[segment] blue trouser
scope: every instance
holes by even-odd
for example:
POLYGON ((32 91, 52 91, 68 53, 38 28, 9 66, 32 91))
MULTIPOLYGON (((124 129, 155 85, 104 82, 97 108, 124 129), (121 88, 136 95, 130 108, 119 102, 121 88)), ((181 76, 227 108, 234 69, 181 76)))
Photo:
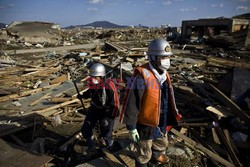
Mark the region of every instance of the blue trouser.
POLYGON ((114 119, 107 117, 105 110, 99 109, 93 106, 91 106, 90 109, 87 114, 83 125, 82 127, 82 131, 83 137, 87 139, 88 145, 88 147, 94 147, 93 134, 93 129, 95 128, 97 121, 99 121, 100 127, 101 137, 105 140, 107 147, 112 146, 113 142, 112 136, 112 132, 114 124, 114 119))

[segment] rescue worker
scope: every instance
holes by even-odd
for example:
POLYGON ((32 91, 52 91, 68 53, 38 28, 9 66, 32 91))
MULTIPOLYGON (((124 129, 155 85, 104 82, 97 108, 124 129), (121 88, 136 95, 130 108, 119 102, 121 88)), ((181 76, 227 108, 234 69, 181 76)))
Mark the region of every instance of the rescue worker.
POLYGON ((160 39, 155 39, 149 44, 148 51, 149 62, 135 69, 134 74, 127 88, 123 108, 121 113, 120 122, 126 124, 132 138, 135 144, 133 144, 134 148, 130 148, 135 154, 136 162, 136 166, 147 166, 147 164, 151 159, 161 163, 167 163, 170 159, 164 154, 168 144, 167 132, 166 128, 170 125, 176 125, 177 123, 176 117, 182 117, 178 113, 175 103, 175 101, 173 89, 169 75, 167 71, 170 66, 170 59, 173 54, 169 44, 166 40, 160 39))
POLYGON ((87 139, 87 143, 88 147, 87 152, 88 156, 96 153, 94 140, 93 131, 98 121, 99 121, 101 137, 104 139, 107 149, 112 148, 114 142, 112 136, 112 132, 115 118, 119 115, 119 98, 117 90, 115 84, 110 80, 105 81, 106 71, 104 65, 100 63, 96 63, 91 66, 90 71, 90 77, 87 81, 88 85, 87 85, 89 89, 81 95, 78 95, 78 98, 92 98, 91 105, 88 111, 82 127, 82 133, 83 137, 87 139))

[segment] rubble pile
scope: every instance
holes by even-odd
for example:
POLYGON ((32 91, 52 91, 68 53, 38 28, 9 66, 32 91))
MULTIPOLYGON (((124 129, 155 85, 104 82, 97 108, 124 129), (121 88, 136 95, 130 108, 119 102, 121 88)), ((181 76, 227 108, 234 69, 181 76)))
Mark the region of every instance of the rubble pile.
POLYGON ((30 22, 32 23, 27 23, 13 23, 5 29, 0 29, 1 45, 1 50, 29 49, 30 48, 41 48, 55 46, 69 46, 79 44, 86 44, 91 43, 96 39, 104 41, 118 42, 125 41, 135 41, 140 45, 145 40, 157 38, 163 38, 165 35, 165 29, 156 29, 152 28, 146 29, 100 29, 102 30, 94 29, 95 30, 89 29, 77 29, 79 28, 71 29, 54 29, 48 26, 53 26, 52 24, 46 23, 36 23, 30 22), (31 30, 27 28, 27 26, 32 27, 31 30), (34 32, 33 35, 27 32, 34 32), (36 27, 39 26, 39 28, 36 27))
POLYGON ((247 29, 245 30, 237 31, 229 35, 221 34, 222 35, 210 36, 212 37, 208 38, 208 42, 210 45, 225 48, 236 48, 240 49, 244 48, 245 42, 245 38, 246 40, 248 30, 247 29))
POLYGON ((64 30, 64 41, 67 42, 71 42, 75 44, 80 44, 91 41, 91 39, 99 39, 107 41, 115 42, 128 41, 142 41, 157 38, 161 38, 165 36, 165 30, 163 29, 156 29, 150 28, 148 29, 112 29, 94 30, 82 29, 64 30))
MULTIPOLYGON (((96 39, 106 41, 104 48, 98 45, 90 49, 70 49, 64 53, 54 52, 28 53, 18 54, 6 52, 10 47, 2 47, 0 58, 0 146, 6 146, 0 154, 4 154, 4 158, 9 159, 8 154, 16 153, 25 155, 32 151, 35 154, 28 154, 34 159, 40 156, 37 167, 45 164, 53 166, 82 166, 92 164, 108 166, 134 166, 134 158, 126 154, 125 148, 132 141, 128 139, 128 130, 117 119, 113 134, 114 138, 123 148, 113 153, 101 148, 102 142, 98 136, 98 129, 96 129, 95 138, 98 142, 97 149, 101 151, 96 157, 86 160, 82 153, 86 148, 86 142, 79 133, 91 100, 86 98, 83 102, 87 110, 83 112, 80 101, 76 98, 77 94, 72 81, 76 82, 81 93, 87 90, 86 81, 88 77, 88 67, 95 62, 103 63, 113 79, 120 79, 121 83, 116 83, 124 89, 119 90, 121 103, 123 103, 124 93, 127 81, 132 75, 136 67, 147 62, 146 48, 150 39, 164 37, 165 29, 142 29, 88 30, 75 29, 62 31, 62 38, 59 45, 92 44, 96 39), (6 153, 8 149, 12 152, 6 153), (10 143, 15 146, 10 147, 10 143), (28 152, 19 150, 29 150, 28 152)), ((177 127, 173 127, 168 135, 170 144, 166 152, 171 159, 168 166, 246 166, 250 165, 249 142, 249 114, 250 108, 249 91, 250 65, 249 53, 244 51, 227 51, 221 48, 216 48, 200 45, 181 45, 173 44, 175 56, 171 60, 171 68, 169 69, 175 92, 177 107, 183 118, 177 127)), ((25 164, 25 158, 17 157, 16 161, 25 164)), ((0 155, 0 162, 4 164, 11 163, 2 160, 0 155)))

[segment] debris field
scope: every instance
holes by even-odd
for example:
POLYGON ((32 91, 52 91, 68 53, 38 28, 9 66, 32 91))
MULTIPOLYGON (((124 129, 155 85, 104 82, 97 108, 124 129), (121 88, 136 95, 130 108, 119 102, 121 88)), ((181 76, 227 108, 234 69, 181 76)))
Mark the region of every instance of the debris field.
MULTIPOLYGON (((103 142, 99 135, 99 128, 95 130, 96 149, 99 150, 99 154, 87 160, 84 154, 87 148, 86 143, 80 132, 86 113, 92 99, 85 99, 83 102, 87 110, 83 112, 81 103, 77 98, 77 92, 72 81, 76 82, 81 93, 87 90, 87 82, 89 71, 89 67, 96 62, 102 63, 110 73, 109 77, 118 81, 115 86, 119 87, 120 103, 122 104, 127 83, 136 67, 148 62, 147 55, 147 46, 152 39, 159 38, 169 39, 174 56, 171 60, 171 66, 168 71, 171 77, 175 92, 177 108, 183 117, 178 126, 172 128, 168 134, 169 140, 169 146, 165 153, 170 157, 170 162, 164 166, 238 166, 250 166, 250 143, 249 138, 250 116, 250 56, 249 45, 245 45, 245 40, 249 39, 250 32, 249 28, 226 34, 215 35, 203 40, 197 39, 199 31, 194 29, 189 40, 182 38, 169 36, 164 28, 133 28, 111 29, 60 29, 57 25, 50 23, 23 23, 15 22, 7 28, 0 30, 0 128, 0 166, 130 166, 135 166, 135 160, 125 149, 132 141, 129 136, 125 125, 119 123, 119 117, 117 117, 112 135, 121 148, 112 153, 103 147, 103 142), (41 27, 36 32, 32 30, 41 27)), ((157 166, 151 162, 150 166, 157 166)))

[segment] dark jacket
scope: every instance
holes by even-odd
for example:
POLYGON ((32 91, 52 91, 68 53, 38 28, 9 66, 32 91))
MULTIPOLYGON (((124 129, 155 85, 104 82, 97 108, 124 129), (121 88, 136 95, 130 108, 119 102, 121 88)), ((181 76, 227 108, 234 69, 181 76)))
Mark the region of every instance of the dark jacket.
POLYGON ((106 93, 106 102, 104 106, 103 106, 102 102, 103 90, 102 86, 99 86, 93 87, 89 89, 85 92, 83 94, 81 97, 87 99, 87 98, 91 98, 92 100, 91 104, 92 108, 96 108, 102 111, 104 111, 107 117, 114 118, 118 116, 119 114, 119 98, 118 93, 115 86, 113 82, 109 81, 106 85, 105 91, 106 93))

